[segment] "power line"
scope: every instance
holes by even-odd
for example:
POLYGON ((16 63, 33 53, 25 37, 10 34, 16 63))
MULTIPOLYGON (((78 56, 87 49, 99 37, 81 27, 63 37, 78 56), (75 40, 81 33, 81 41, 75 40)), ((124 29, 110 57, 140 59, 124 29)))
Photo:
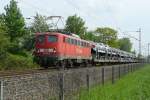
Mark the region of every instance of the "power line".
MULTIPOLYGON (((107 13, 112 17, 109 19, 114 19, 112 21, 116 27, 119 27, 118 22, 113 14, 114 13, 107 13)), ((106 5, 106 7, 109 11, 111 8, 109 1, 110 0, 104 0, 104 1, 106 5)))
MULTIPOLYGON (((75 12, 77 12, 77 10, 81 13, 85 14, 85 15, 89 16, 94 19, 97 19, 97 15, 96 17, 95 15, 90 13, 89 15, 89 13, 84 11, 81 9, 79 8, 81 7, 79 7, 73 3, 72 2, 74 1, 70 0, 64 0, 75 9, 75 12)), ((80 14, 80 16, 81 16, 81 15, 80 14)))
POLYGON ((65 2, 69 3, 74 9, 77 14, 77 9, 79 12, 79 7, 75 5, 74 6, 74 2, 73 4, 70 0, 65 0, 65 2))
MULTIPOLYGON (((51 12, 46 9, 44 9, 38 6, 36 6, 28 2, 27 2, 24 0, 21 1, 21 3, 25 4, 25 5, 28 5, 28 7, 30 7, 36 9, 36 10, 38 9, 39 11, 41 11, 41 12, 46 12, 47 13, 53 14, 53 12, 51 12), (30 5, 30 6, 29 6, 30 5)), ((20 1, 18 1, 19 3, 20 1)), ((37 3, 37 2, 36 3, 37 3)), ((37 5, 37 4, 36 4, 37 5)))
MULTIPOLYGON (((51 11, 50 11, 46 9, 44 9, 51 13, 51 15, 56 15, 53 8, 50 6, 51 7, 51 11)), ((48 5, 48 2, 44 2, 47 0, 43 0, 41 4, 40 2, 41 5, 42 3, 44 7, 47 3, 48 5), (44 3, 45 4, 43 4, 43 3, 44 3)), ((37 3, 38 1, 38 5, 39 4, 39 0, 35 0, 37 3)), ((57 7, 57 6, 56 5, 56 7, 57 7)))

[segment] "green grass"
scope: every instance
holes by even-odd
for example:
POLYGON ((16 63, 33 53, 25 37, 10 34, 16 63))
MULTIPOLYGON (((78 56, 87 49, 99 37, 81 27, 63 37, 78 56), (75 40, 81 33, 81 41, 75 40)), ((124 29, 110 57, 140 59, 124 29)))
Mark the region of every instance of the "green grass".
POLYGON ((81 93, 79 95, 79 100, 150 100, 150 65, 146 65, 145 67, 133 73, 131 73, 123 77, 114 84, 108 83, 103 86, 97 86, 90 89, 89 92, 85 91, 81 91, 81 93))

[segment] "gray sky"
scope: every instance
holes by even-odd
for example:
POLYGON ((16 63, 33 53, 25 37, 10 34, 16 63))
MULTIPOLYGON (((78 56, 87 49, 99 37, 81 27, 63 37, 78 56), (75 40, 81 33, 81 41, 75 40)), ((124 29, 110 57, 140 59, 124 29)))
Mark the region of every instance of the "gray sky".
MULTIPOLYGON (((119 32, 119 37, 128 37, 121 32, 128 31, 137 31, 140 26, 142 29, 142 42, 143 54, 147 54, 147 43, 150 42, 150 38, 149 40, 150 34, 150 29, 149 31, 150 21, 149 23, 150 13, 148 12, 150 9, 150 1, 148 0, 41 0, 17 0, 20 8, 24 16, 25 17, 29 17, 34 16, 36 12, 40 13, 40 14, 48 16, 55 15, 59 15, 64 17, 64 21, 65 21, 67 17, 71 15, 76 14, 82 17, 86 22, 86 26, 87 26, 89 30, 93 30, 97 27, 102 27, 106 26, 116 28, 119 32)), ((4 6, 8 4, 10 0, 0 0, 0 13, 4 13, 4 6)), ((133 49, 137 49, 135 50, 138 51, 138 43, 135 39, 131 39, 133 43, 133 49)), ((138 33, 134 32, 129 32, 127 33, 131 35, 138 38, 138 33)), ((27 23, 30 23, 30 20, 26 20, 27 23)))

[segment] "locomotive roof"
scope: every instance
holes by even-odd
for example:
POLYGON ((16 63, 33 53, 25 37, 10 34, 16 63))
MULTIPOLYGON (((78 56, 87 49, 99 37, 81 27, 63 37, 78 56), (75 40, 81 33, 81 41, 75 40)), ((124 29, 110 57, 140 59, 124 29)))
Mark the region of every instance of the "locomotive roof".
POLYGON ((44 34, 51 35, 60 35, 74 39, 79 40, 90 43, 90 41, 84 40, 80 38, 72 36, 73 35, 69 35, 58 32, 45 32, 43 33, 36 33, 36 35, 46 35, 44 34))

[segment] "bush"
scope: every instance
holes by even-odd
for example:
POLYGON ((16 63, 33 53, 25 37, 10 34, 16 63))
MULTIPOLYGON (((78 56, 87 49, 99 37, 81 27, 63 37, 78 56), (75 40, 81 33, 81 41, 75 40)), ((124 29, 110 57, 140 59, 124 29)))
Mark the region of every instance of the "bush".
POLYGON ((37 64, 33 63, 32 56, 30 55, 27 56, 29 57, 26 57, 19 55, 8 54, 8 56, 4 59, 0 61, 0 70, 20 70, 27 69, 31 69, 39 67, 37 64))
POLYGON ((7 36, 4 35, 4 33, 0 33, 0 60, 5 58, 7 54, 7 50, 9 45, 9 39, 5 37, 7 36))
POLYGON ((24 40, 23 43, 23 48, 28 51, 32 51, 34 49, 35 41, 35 36, 36 35, 33 34, 25 36, 23 40, 24 40))

